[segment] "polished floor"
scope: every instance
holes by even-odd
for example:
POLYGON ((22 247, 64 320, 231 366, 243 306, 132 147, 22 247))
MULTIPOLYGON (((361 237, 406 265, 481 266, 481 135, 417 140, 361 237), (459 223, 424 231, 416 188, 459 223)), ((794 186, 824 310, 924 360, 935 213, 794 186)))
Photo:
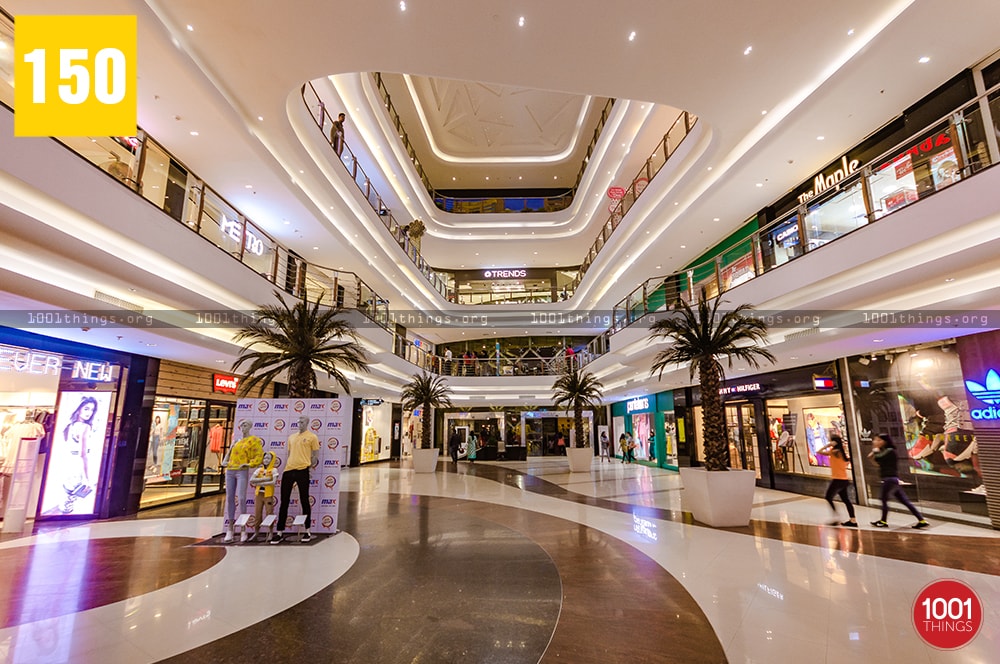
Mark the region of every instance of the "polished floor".
MULTIPOLYGON (((233 662, 480 663, 565 662, 574 664, 630 662, 1000 662, 1000 533, 989 529, 936 521, 928 531, 912 531, 909 514, 890 513, 890 530, 826 527, 831 513, 822 500, 758 488, 750 527, 715 530, 692 522, 677 474, 645 466, 594 462, 591 474, 570 474, 564 457, 520 462, 441 463, 434 475, 417 475, 404 465, 384 464, 344 470, 340 534, 308 545, 195 546, 221 530, 221 497, 143 512, 139 518, 51 528, 29 537, 3 537, 0 548, 0 662, 233 662), (956 578, 972 586, 984 603, 985 624, 977 639, 959 651, 939 651, 925 645, 912 628, 911 607, 920 588, 939 578, 956 578)), ((878 517, 874 509, 858 508, 862 525, 878 517)))

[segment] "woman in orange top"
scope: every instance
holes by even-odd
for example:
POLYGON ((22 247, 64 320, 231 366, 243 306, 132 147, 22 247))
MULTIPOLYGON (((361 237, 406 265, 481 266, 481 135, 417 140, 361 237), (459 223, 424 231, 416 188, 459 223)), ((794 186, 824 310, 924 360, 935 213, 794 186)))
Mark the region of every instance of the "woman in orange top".
POLYGON ((834 512, 835 518, 831 525, 840 525, 854 528, 858 527, 853 506, 850 500, 848 490, 851 482, 848 473, 849 461, 842 437, 834 433, 830 437, 831 443, 816 452, 816 454, 830 455, 831 481, 824 496, 834 512), (837 510, 832 498, 838 494, 846 506, 849 516, 849 520, 842 523, 836 518, 837 510))

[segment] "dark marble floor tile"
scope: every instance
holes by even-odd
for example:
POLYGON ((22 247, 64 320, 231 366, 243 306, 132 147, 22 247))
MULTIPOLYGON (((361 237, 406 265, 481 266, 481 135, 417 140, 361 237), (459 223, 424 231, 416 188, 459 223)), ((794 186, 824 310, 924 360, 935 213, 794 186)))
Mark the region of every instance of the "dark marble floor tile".
POLYGON ((225 555, 225 549, 188 547, 195 539, 176 537, 122 537, 47 543, 0 549, 0 616, 0 627, 7 627, 93 608, 145 594, 198 574, 218 563, 225 555))

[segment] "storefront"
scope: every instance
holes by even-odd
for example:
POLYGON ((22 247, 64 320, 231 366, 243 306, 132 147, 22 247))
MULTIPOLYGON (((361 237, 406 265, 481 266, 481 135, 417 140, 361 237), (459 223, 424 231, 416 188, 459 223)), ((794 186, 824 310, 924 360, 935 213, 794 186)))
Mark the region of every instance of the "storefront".
POLYGON ((613 454, 620 456, 619 439, 623 432, 632 436, 636 446, 634 453, 636 460, 654 463, 659 467, 678 470, 678 428, 675 413, 673 392, 667 391, 653 395, 636 397, 625 401, 612 404, 612 428, 609 434, 613 454))
MULTIPOLYGON (((823 495, 831 475, 829 457, 817 452, 828 444, 832 435, 837 434, 850 442, 836 362, 726 381, 722 390, 729 447, 730 467, 755 471, 760 486, 810 495, 823 495)), ((702 446, 697 440, 702 431, 702 412, 699 388, 690 388, 692 408, 687 409, 689 416, 688 436, 693 444, 687 446, 691 453, 692 464, 697 465, 703 458, 702 446)))
POLYGON ((34 518, 105 517, 127 512, 127 488, 131 480, 135 424, 140 418, 142 380, 132 381, 139 389, 128 399, 129 368, 135 366, 133 378, 143 375, 147 358, 119 353, 9 329, 0 329, 0 517, 9 531, 19 531, 34 518))
MULTIPOLYGON (((900 452, 899 473, 910 499, 920 502, 921 509, 988 517, 987 486, 993 479, 981 458, 990 459, 991 441, 997 439, 997 400, 992 394, 1000 388, 996 371, 1000 364, 1000 335, 987 333, 937 343, 897 349, 848 358, 854 413, 860 433, 860 455, 868 455, 874 434, 889 433, 900 452)), ((876 468, 865 466, 865 483, 869 501, 878 502, 880 483, 876 468)))
POLYGON ((165 360, 160 362, 152 417, 143 449, 145 460, 140 508, 147 508, 225 491, 222 461, 233 439, 234 415, 239 378, 233 375, 165 360))
POLYGON ((355 456, 353 450, 357 449, 357 461, 362 464, 378 461, 388 460, 392 457, 391 448, 391 434, 393 423, 392 416, 393 408, 391 404, 380 399, 363 398, 354 400, 355 418, 354 430, 357 440, 352 444, 352 458, 355 456))
POLYGON ((567 289, 571 287, 578 274, 578 267, 569 268, 511 268, 471 270, 460 270, 449 273, 442 272, 449 284, 449 289, 456 294, 456 301, 460 304, 486 304, 500 302, 541 303, 568 299, 567 289))
POLYGON ((511 460, 524 457, 518 455, 518 449, 507 445, 506 419, 503 411, 472 411, 450 412, 444 414, 445 450, 448 454, 447 441, 453 429, 460 437, 459 458, 465 458, 469 451, 469 438, 474 433, 477 440, 476 460, 496 460, 502 455, 504 459, 511 460))

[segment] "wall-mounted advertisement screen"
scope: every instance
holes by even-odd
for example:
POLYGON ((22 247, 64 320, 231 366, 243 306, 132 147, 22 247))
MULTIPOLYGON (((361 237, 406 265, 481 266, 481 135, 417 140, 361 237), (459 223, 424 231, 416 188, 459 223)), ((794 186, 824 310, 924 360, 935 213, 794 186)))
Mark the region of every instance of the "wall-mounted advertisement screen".
POLYGON ((53 432, 44 492, 40 510, 41 514, 46 516, 69 515, 95 515, 96 497, 99 492, 104 454, 105 437, 113 392, 80 392, 64 392, 60 395, 55 426, 53 432))

